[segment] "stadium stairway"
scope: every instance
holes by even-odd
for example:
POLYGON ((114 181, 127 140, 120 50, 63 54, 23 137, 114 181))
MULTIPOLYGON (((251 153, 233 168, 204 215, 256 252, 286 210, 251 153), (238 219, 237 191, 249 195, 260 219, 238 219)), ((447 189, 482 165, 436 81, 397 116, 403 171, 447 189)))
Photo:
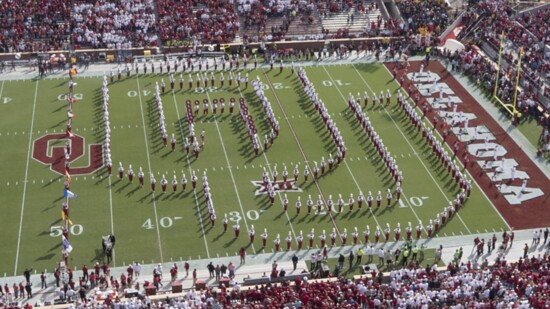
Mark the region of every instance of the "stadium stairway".
MULTIPOLYGON (((366 13, 359 12, 355 7, 346 12, 330 13, 329 12, 327 17, 322 17, 322 25, 323 29, 329 30, 329 35, 336 33, 340 29, 349 29, 349 34, 357 34, 362 33, 370 29, 371 22, 376 22, 379 16, 383 15, 379 9, 374 9, 366 13), (353 22, 350 20, 353 14, 353 22)), ((366 7, 375 1, 364 2, 366 7)), ((384 22, 382 22, 380 31, 384 29, 384 22)))

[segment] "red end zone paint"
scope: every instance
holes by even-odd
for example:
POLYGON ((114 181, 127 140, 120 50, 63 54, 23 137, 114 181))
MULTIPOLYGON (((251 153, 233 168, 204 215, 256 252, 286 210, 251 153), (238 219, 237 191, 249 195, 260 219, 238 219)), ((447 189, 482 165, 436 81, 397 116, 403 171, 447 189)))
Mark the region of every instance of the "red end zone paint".
MULTIPOLYGON (((57 134, 47 134, 35 140, 33 146, 33 151, 32 155, 33 159, 46 165, 50 165, 51 170, 61 175, 65 175, 65 165, 64 146, 59 146, 51 147, 51 150, 48 149, 50 141, 66 140, 69 139, 65 133, 61 133, 57 134)), ((90 174, 103 166, 103 149, 101 144, 89 144, 89 164, 85 167, 75 167, 71 166, 70 171, 71 176, 78 175, 85 175, 90 174)), ((71 147, 70 162, 74 161, 83 156, 85 152, 85 139, 75 133, 71 139, 72 143, 71 147)))
MULTIPOLYGON (((440 78, 438 82, 447 84, 464 103, 460 105, 459 111, 475 114, 477 118, 470 121, 470 126, 484 125, 491 131, 496 138, 496 142, 508 151, 506 157, 515 159, 518 163, 518 168, 528 173, 529 177, 529 187, 536 187, 546 191, 550 188, 550 181, 527 156, 520 147, 480 105, 469 93, 439 62, 432 61, 424 68, 424 72, 429 71, 439 74, 440 78)), ((548 191, 543 196, 522 202, 521 205, 511 205, 493 184, 481 167, 473 161, 487 159, 471 157, 471 162, 467 167, 469 172, 510 226, 519 229, 536 228, 550 225, 550 204, 548 191)), ((419 72, 421 61, 410 62, 409 72, 419 72)), ((433 125, 433 120, 438 110, 431 108, 426 116, 433 125)), ((451 146, 458 140, 452 132, 446 140, 447 144, 451 146)), ((517 178, 514 182, 507 181, 507 185, 522 186, 522 180, 517 178)), ((459 159, 465 154, 467 145, 463 144, 458 154, 459 159)), ((391 73, 394 63, 385 63, 391 73)), ((406 76, 405 78, 405 90, 411 82, 406 76)), ((439 132, 443 136, 443 129, 440 125, 436 127, 439 132)), ((427 101, 421 96, 420 105, 427 101)), ((397 75, 401 76, 403 69, 397 75)))

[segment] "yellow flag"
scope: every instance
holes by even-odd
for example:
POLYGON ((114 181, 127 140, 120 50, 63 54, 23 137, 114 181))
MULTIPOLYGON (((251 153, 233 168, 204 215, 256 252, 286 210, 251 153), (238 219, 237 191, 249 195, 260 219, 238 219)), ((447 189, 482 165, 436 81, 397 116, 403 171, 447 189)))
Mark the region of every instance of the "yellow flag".
POLYGON ((68 221, 69 225, 73 225, 73 223, 69 218, 68 221))

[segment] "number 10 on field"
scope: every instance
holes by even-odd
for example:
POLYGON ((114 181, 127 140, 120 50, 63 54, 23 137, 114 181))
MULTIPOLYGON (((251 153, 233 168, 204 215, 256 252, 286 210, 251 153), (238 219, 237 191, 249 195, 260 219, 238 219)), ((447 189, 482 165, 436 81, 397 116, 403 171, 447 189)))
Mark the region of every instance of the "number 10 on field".
MULTIPOLYGON (((173 226, 174 222, 175 221, 183 219, 183 217, 161 217, 159 221, 159 226, 163 228, 169 228, 173 226)), ((151 218, 149 218, 142 224, 142 228, 149 229, 154 229, 155 227, 151 218)))
POLYGON ((423 201, 429 198, 429 197, 424 196, 420 197, 416 196, 413 196, 408 199, 408 200, 403 198, 399 200, 399 207, 402 208, 407 208, 409 207, 405 205, 404 200, 408 202, 411 205, 415 207, 419 207, 423 206, 423 201))

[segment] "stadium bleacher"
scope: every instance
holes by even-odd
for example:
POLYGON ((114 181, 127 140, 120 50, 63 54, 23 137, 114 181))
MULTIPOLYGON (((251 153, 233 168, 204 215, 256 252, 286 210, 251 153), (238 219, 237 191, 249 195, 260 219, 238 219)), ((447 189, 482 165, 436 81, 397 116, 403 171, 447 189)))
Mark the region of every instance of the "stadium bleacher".
POLYGON ((0 2, 0 52, 19 52, 42 51, 68 49, 68 39, 70 14, 71 10, 70 6, 67 2, 60 0, 19 1, 13 0, 9 0, 0 2))

